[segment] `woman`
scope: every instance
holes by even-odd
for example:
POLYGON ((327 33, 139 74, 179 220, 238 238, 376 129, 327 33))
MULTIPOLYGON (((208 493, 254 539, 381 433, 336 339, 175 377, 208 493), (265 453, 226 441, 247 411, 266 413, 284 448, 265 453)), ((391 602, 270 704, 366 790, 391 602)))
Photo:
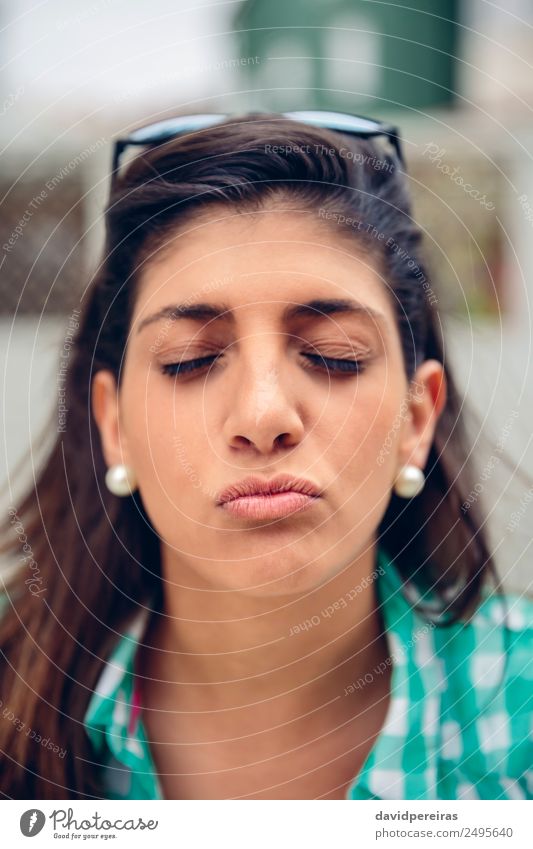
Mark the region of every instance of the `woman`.
POLYGON ((324 121, 291 115, 253 113, 229 118, 200 116, 195 131, 132 135, 145 149, 116 174, 106 212, 106 245, 100 266, 79 307, 81 314, 66 381, 67 421, 35 486, 6 522, 6 547, 19 557, 23 538, 35 565, 28 585, 27 557, 7 584, 0 638, 3 656, 0 790, 9 798, 232 798, 337 799, 532 798, 532 603, 500 593, 482 515, 475 499, 458 397, 439 335, 435 295, 421 256, 421 231, 413 222, 399 143, 392 130, 325 113, 324 121))

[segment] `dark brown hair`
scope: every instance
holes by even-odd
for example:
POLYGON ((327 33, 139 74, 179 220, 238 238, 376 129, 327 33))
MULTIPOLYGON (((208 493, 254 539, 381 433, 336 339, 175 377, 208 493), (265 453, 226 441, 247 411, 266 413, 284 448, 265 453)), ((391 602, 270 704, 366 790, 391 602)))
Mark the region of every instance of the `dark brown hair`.
MULTIPOLYGON (((438 321, 422 253, 422 234, 413 221, 407 183, 393 156, 376 140, 366 141, 290 121, 277 114, 247 114, 143 152, 128 163, 106 207, 106 237, 102 260, 80 304, 81 320, 70 355, 65 391, 69 409, 66 430, 58 434, 34 485, 4 525, 3 551, 20 556, 20 542, 13 530, 13 516, 20 523, 39 571, 42 594, 28 592, 27 569, 23 564, 6 583, 9 600, 0 624, 2 700, 19 722, 67 751, 62 759, 20 732, 15 721, 0 714, 0 791, 7 798, 102 798, 100 773, 83 727, 83 716, 109 650, 140 604, 161 593, 159 541, 145 512, 139 494, 123 499, 110 494, 103 481, 106 469, 90 400, 92 373, 110 368, 119 380, 140 269, 183 221, 217 203, 248 211, 284 201, 306 210, 326 210, 323 227, 334 227, 376 260, 394 305, 408 379, 425 357, 444 361, 438 321)), ((405 577, 434 587, 455 620, 475 610, 488 569, 496 576, 478 502, 462 510, 473 483, 458 394, 446 362, 448 394, 425 469, 426 485, 421 495, 409 502, 393 494, 378 532, 378 539, 405 577)))

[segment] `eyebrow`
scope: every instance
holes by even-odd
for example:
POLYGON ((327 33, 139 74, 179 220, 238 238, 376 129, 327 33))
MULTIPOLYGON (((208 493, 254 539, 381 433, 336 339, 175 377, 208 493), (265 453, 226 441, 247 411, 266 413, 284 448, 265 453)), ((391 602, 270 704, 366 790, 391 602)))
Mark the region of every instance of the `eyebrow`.
MULTIPOLYGON (((288 305, 284 310, 282 316, 283 321, 287 322, 301 317, 317 317, 327 315, 340 314, 359 315, 373 319, 379 322, 383 322, 387 320, 384 314, 358 301, 347 299, 314 299, 308 302, 301 304, 288 305)), ((236 320, 233 311, 225 304, 216 305, 208 303, 201 303, 193 305, 187 303, 179 305, 170 305, 145 318, 138 327, 137 333, 150 324, 164 319, 173 320, 185 319, 199 321, 224 320, 232 323, 236 320)))

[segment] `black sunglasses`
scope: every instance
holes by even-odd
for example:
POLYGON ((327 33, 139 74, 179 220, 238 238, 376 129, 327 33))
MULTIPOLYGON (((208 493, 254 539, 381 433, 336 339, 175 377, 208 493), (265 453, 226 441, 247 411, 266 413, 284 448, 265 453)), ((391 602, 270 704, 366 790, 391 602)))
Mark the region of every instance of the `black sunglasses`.
MULTIPOLYGON (((111 181, 112 187, 119 171, 121 155, 128 146, 156 146, 180 135, 212 127, 232 117, 240 117, 236 114, 208 113, 209 114, 181 115, 137 128, 128 136, 114 141, 111 181)), ((403 169, 405 165, 398 129, 391 125, 366 117, 337 112, 317 110, 315 111, 300 111, 279 113, 284 117, 295 120, 302 123, 364 138, 379 136, 389 137, 403 169)), ((261 116, 261 112, 253 112, 254 116, 261 116)))

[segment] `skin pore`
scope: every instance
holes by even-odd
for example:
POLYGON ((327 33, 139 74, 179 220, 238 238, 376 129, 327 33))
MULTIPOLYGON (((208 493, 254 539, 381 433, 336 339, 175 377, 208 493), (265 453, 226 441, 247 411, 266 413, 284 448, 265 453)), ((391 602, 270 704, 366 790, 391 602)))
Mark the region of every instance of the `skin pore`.
POLYGON ((100 371, 94 377, 92 402, 107 465, 126 463, 134 469, 144 507, 160 538, 165 616, 154 616, 136 659, 142 690, 143 719, 165 798, 344 798, 347 785, 358 772, 384 722, 389 701, 390 675, 378 675, 364 688, 346 696, 344 688, 380 664, 389 654, 370 576, 376 567, 376 532, 389 502, 395 477, 403 464, 425 465, 446 391, 443 367, 436 360, 423 361, 409 386, 390 294, 372 259, 313 211, 296 211, 271 204, 259 213, 236 213, 232 207, 213 206, 188 220, 159 254, 143 266, 118 393, 112 372, 100 371), (235 518, 216 502, 219 491, 253 473, 267 479, 283 473, 310 479, 322 492, 309 509, 275 520, 235 518), (169 365, 211 356, 197 372, 175 375, 169 365), (220 311, 175 318, 170 311, 207 303, 220 311), (357 371, 333 371, 339 360, 359 360, 357 371), (291 307, 321 300, 322 307, 288 313, 291 307), (357 309, 334 309, 333 300, 349 301, 357 309), (324 613, 342 597, 348 602, 324 613))

